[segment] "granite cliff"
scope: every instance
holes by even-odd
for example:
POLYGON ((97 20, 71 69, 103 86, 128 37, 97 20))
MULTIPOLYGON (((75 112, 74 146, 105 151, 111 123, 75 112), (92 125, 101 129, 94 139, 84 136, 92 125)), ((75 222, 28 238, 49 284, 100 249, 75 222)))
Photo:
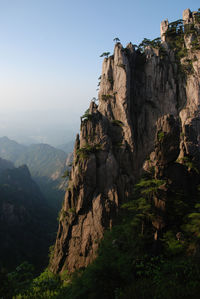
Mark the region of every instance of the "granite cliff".
POLYGON ((153 178, 167 181, 167 185, 160 186, 158 196, 154 198, 157 215, 152 224, 154 229, 154 239, 157 240, 165 227, 170 225, 170 220, 167 216, 167 209, 171 209, 167 199, 167 194, 176 188, 182 189, 185 194, 193 194, 199 182, 200 156, 200 63, 200 48, 199 44, 200 22, 200 12, 192 12, 188 9, 183 12, 183 19, 169 24, 168 20, 161 22, 161 40, 157 39, 153 41, 145 40, 137 47, 129 43, 125 49, 120 43, 116 43, 113 55, 104 59, 102 69, 98 104, 91 102, 89 109, 81 118, 81 124, 80 135, 77 135, 74 151, 74 158, 68 187, 60 215, 58 232, 53 256, 50 262, 50 269, 56 273, 67 269, 71 272, 82 267, 86 267, 95 258, 99 242, 102 238, 105 230, 112 227, 121 204, 125 202, 130 196, 134 185, 144 171, 151 172, 153 167, 153 178))

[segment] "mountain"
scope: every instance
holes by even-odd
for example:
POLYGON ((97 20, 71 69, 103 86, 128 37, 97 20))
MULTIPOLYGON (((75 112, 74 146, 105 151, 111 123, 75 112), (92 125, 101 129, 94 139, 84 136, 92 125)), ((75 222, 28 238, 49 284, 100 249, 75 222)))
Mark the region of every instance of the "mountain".
POLYGON ((146 220, 142 222, 140 231, 143 236, 147 228, 149 245, 149 252, 158 252, 164 235, 182 233, 183 218, 194 209, 197 202, 200 165, 200 149, 199 145, 200 135, 200 50, 199 41, 200 25, 199 12, 191 13, 188 9, 183 12, 183 20, 171 23, 166 20, 161 23, 161 37, 151 41, 146 39, 137 47, 129 43, 125 49, 118 41, 115 46, 114 54, 104 59, 103 63, 99 95, 99 104, 91 102, 89 109, 82 117, 80 133, 77 137, 74 149, 74 158, 68 188, 60 215, 59 227, 54 252, 50 268, 55 274, 66 270, 70 272, 87 267, 97 256, 99 242, 103 237, 105 231, 112 227, 116 220, 122 205, 130 201, 134 194, 133 186, 139 181, 142 174, 147 176, 138 186, 143 186, 144 191, 131 208, 142 212, 139 219, 145 218, 149 210, 148 226, 146 226, 146 220))
MULTIPOLYGON (((29 146, 25 146, 18 143, 6 137, 0 137, 0 156, 5 159, 9 160, 15 163, 17 166, 23 164, 27 164, 30 169, 33 176, 36 176, 52 178, 58 178, 59 174, 56 175, 57 168, 58 169, 64 168, 65 161, 67 156, 65 152, 61 150, 55 148, 47 144, 33 144, 29 146)), ((59 173, 62 174, 62 172, 59 173)))
POLYGON ((114 54, 108 57, 108 53, 102 53, 106 57, 103 62, 98 104, 92 101, 89 108, 81 118, 80 134, 76 138, 68 187, 59 217, 59 226, 55 246, 51 253, 49 267, 38 277, 22 289, 18 268, 13 277, 19 277, 18 281, 11 279, 11 284, 19 298, 63 298, 74 299, 89 298, 100 299, 171 298, 178 299, 199 298, 200 290, 200 175, 200 17, 200 9, 194 13, 187 9, 183 13, 183 19, 170 23, 166 20, 161 23, 161 37, 153 40, 144 39, 138 47, 129 43, 125 49, 116 39, 114 54))
POLYGON ((16 167, 25 164, 26 164, 30 170, 31 174, 33 178, 37 183, 47 199, 50 205, 55 208, 56 214, 60 208, 63 199, 64 193, 66 186, 66 181, 62 177, 66 169, 66 164, 67 154, 63 151, 55 148, 47 144, 35 144, 28 146, 21 145, 14 141, 9 139, 6 137, 2 137, 0 140, 0 155, 2 158, 10 160, 15 163, 16 167))
POLYGON ((53 180, 60 178, 64 170, 65 166, 65 161, 67 156, 66 153, 47 144, 34 144, 27 147, 26 152, 24 152, 20 155, 19 155, 15 161, 16 165, 20 165, 24 163, 27 164, 30 169, 33 176, 36 177, 46 177, 53 180))
POLYGON ((47 259, 48 249, 54 239, 52 233, 55 228, 55 221, 51 212, 48 208, 44 197, 36 183, 34 182, 26 165, 21 166, 17 168, 10 162, 2 159, 0 159, 0 240, 1 245, 0 252, 0 266, 10 270, 26 260, 35 265, 38 270, 47 263, 47 259))
POLYGON ((3 159, 0 158, 0 175, 4 170, 9 169, 13 169, 14 168, 14 164, 10 161, 3 159))
POLYGON ((20 155, 26 151, 26 147, 25 146, 18 143, 14 141, 9 139, 8 137, 4 136, 5 137, 0 137, 0 156, 3 158, 11 161, 14 162, 17 160, 20 155))

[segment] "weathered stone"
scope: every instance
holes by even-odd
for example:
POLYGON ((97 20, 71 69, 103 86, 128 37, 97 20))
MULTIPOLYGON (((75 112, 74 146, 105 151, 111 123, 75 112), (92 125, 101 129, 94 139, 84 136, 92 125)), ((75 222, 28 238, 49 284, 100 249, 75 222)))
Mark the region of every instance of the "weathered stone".
MULTIPOLYGON (((180 174, 186 186, 187 179, 196 178, 192 173, 188 176, 187 167, 176 162, 177 158, 189 156, 199 165, 200 126, 199 116, 200 98, 200 55, 199 50, 192 52, 185 38, 185 45, 188 49, 188 58, 192 61, 193 71, 185 77, 180 71, 180 66, 177 62, 175 52, 170 48, 164 34, 168 28, 168 20, 161 22, 161 34, 162 44, 166 52, 165 56, 159 55, 160 51, 149 46, 145 50, 143 54, 135 50, 131 43, 124 49, 120 43, 115 44, 114 55, 104 59, 103 63, 99 95, 99 106, 92 102, 89 109, 89 114, 81 123, 80 141, 77 136, 74 154, 74 158, 69 185, 69 189, 66 194, 63 208, 66 215, 60 219, 58 234, 56 242, 54 255, 50 267, 52 271, 59 272, 67 269, 71 272, 81 267, 85 267, 95 258, 99 240, 103 237, 104 230, 110 228, 116 216, 119 206, 130 196, 133 186, 143 171, 143 166, 149 172, 155 169, 155 178, 165 179, 170 184, 173 179, 181 189, 183 185, 178 183, 180 174)), ((166 186, 164 185, 159 188, 158 196, 154 199, 156 208, 159 212, 153 223, 155 230, 155 240, 157 240, 161 231, 165 226, 167 221, 163 215, 166 207, 166 186)), ((188 9, 184 14, 184 22, 194 22, 194 17, 188 9)), ((185 63, 182 59, 179 63, 185 63)))
POLYGON ((174 162, 178 157, 180 149, 179 150, 180 138, 179 140, 180 134, 180 123, 178 118, 174 118, 174 116, 172 115, 165 115, 158 120, 157 125, 156 141, 155 148, 155 159, 159 165, 165 165, 171 162, 174 162))
POLYGON ((168 20, 165 20, 161 22, 160 31, 162 43, 163 42, 167 41, 166 40, 165 34, 168 29, 169 25, 169 24, 168 20))
POLYGON ((183 18, 184 24, 188 24, 190 22, 192 15, 192 14, 189 8, 187 10, 186 8, 183 12, 183 18))

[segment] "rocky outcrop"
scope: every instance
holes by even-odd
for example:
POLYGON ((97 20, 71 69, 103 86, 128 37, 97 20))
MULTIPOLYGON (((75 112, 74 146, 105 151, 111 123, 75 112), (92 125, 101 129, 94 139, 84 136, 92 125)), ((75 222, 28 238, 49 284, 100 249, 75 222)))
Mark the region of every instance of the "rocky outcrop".
MULTIPOLYGON (((199 31, 198 14, 184 11, 184 26, 189 22, 193 22, 192 32, 188 32, 186 27, 174 32, 174 27, 164 20, 161 25, 161 44, 154 49, 150 44, 141 52, 130 43, 124 49, 120 43, 115 44, 114 54, 103 61, 98 107, 93 101, 89 109, 81 119, 81 129, 75 143, 74 158, 69 185, 60 215, 59 228, 53 257, 50 263, 50 267, 53 272, 59 272, 67 269, 71 272, 78 268, 85 267, 95 258, 99 240, 101 239, 105 230, 111 227, 120 206, 129 196, 135 183, 143 171, 143 167, 148 170, 146 159, 150 160, 155 169, 158 178, 166 175, 170 168, 174 168, 174 173, 179 174, 182 168, 181 164, 185 157, 191 159, 199 169, 199 151, 200 129, 199 114, 200 88, 200 70, 199 31), (174 44, 174 36, 180 38, 182 45, 180 50, 174 44), (195 42, 189 45, 187 39, 193 35, 195 42), (181 49, 185 49, 182 56, 181 49), (179 163, 175 161, 179 158, 179 163)), ((154 224, 158 231, 166 224, 162 218, 154 224)), ((157 198, 157 205, 163 207, 162 203, 157 198)))

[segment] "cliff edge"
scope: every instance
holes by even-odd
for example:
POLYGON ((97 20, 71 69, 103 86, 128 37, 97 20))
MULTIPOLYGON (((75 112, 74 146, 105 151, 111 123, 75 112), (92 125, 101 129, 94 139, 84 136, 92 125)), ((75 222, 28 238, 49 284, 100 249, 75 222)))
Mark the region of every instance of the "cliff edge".
MULTIPOLYGON (((137 47, 129 43, 125 49, 120 43, 116 43, 113 55, 104 59, 102 69, 99 96, 99 104, 91 102, 89 109, 81 118, 80 135, 77 135, 74 151, 74 158, 68 186, 60 216, 58 232, 53 256, 50 262, 50 269, 54 272, 61 272, 66 269, 70 272, 86 266, 94 260, 99 242, 102 238, 105 230, 112 227, 120 206, 130 197, 134 185, 144 171, 149 171, 154 166, 154 178, 165 178, 169 181, 182 182, 187 193, 192 192, 192 184, 198 184, 199 177, 186 162, 190 160, 199 172, 200 166, 200 60, 200 12, 191 12, 188 8, 183 13, 183 20, 171 23, 166 20, 161 23, 161 38, 150 41, 146 39, 137 47)), ((153 225, 155 230, 154 238, 157 239, 160 231, 167 225, 167 220, 159 216, 153 225)), ((162 210, 165 200, 158 197, 154 204, 162 210)))

